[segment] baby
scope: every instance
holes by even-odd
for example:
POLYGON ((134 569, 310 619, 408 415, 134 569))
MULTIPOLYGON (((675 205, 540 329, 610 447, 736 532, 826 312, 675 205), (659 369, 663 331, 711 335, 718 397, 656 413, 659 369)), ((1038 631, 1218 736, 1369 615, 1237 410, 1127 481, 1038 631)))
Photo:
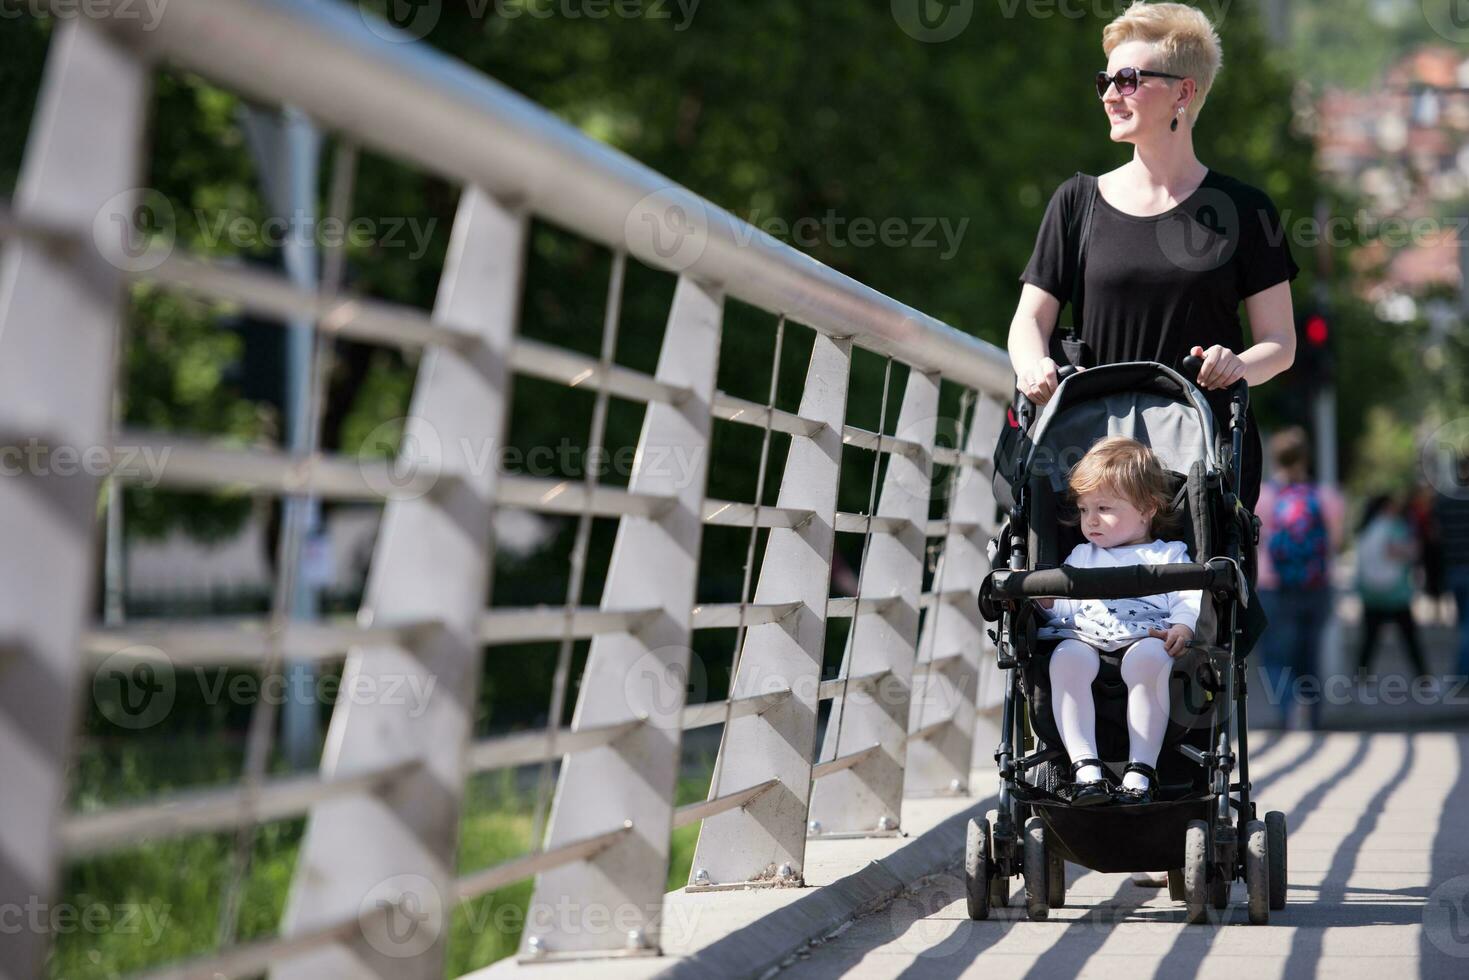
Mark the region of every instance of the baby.
MULTIPOLYGON (((1150 802, 1169 711, 1169 679, 1173 660, 1186 652, 1200 613, 1202 591, 1194 590, 1115 600, 1038 600, 1047 621, 1036 630, 1039 638, 1061 637, 1049 661, 1054 717, 1072 765, 1075 784, 1068 789, 1074 805, 1091 805, 1112 799, 1128 803, 1150 802), (1091 689, 1099 668, 1098 650, 1114 651, 1125 648, 1120 671, 1128 689, 1129 760, 1120 791, 1110 793, 1096 749, 1095 712, 1091 689)), ((1064 563, 1077 569, 1190 562, 1186 543, 1161 539, 1171 517, 1169 477, 1154 454, 1140 442, 1124 436, 1101 439, 1072 469, 1067 479, 1086 541, 1074 549, 1064 563)))

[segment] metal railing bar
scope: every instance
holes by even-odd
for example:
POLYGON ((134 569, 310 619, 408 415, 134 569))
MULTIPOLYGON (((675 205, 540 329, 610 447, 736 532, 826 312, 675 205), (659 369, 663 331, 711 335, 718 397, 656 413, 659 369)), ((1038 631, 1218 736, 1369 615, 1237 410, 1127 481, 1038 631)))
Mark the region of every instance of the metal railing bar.
MULTIPOLYGON (((532 818, 532 851, 538 853, 544 849, 545 819, 550 802, 552 758, 557 754, 556 739, 560 732, 570 674, 574 641, 573 620, 580 604, 589 548, 593 514, 589 508, 579 512, 569 560, 569 576, 563 604, 563 619, 552 683, 552 689, 545 730, 548 742, 538 775, 536 797, 532 818)), ((626 269, 627 252, 617 249, 612 255, 604 312, 599 358, 591 376, 605 382, 614 362, 626 269)), ((604 384, 596 387, 588 438, 588 459, 595 459, 603 449, 610 393, 604 384)), ((580 489, 590 505, 599 490, 596 468, 587 466, 580 489)))
POLYGON ((798 528, 814 518, 814 512, 809 509, 759 505, 710 499, 704 502, 703 521, 708 524, 723 526, 751 527, 758 519, 758 528, 798 528))
MULTIPOLYGON (((929 638, 926 661, 921 650, 914 648, 919 662, 914 664, 913 681, 922 680, 925 685, 914 722, 917 732, 924 729, 923 719, 939 674, 956 659, 962 659, 962 654, 953 654, 934 659, 938 635, 938 618, 942 611, 942 604, 936 600, 927 627, 929 638)), ((942 596, 944 578, 949 570, 948 537, 960 524, 947 518, 952 514, 961 466, 950 466, 945 484, 944 500, 947 507, 946 520, 934 523, 946 525, 943 529, 944 544, 935 546, 940 548, 937 567, 930 566, 934 576, 932 588, 935 596, 942 596)), ((975 420, 971 410, 978 412, 978 402, 972 389, 965 389, 962 395, 958 415, 963 437, 975 420)), ((955 447, 955 460, 960 462, 962 450, 956 449, 960 442, 955 447)), ((920 595, 920 610, 924 607, 920 595)))
POLYGON ((825 425, 821 422, 808 419, 791 412, 766 406, 718 391, 713 399, 712 414, 717 419, 761 427, 768 426, 771 430, 797 436, 814 437, 825 425))
MULTIPOLYGON (((300 612, 296 590, 302 551, 320 503, 312 494, 297 491, 284 499, 276 549, 276 571, 269 611, 271 623, 268 646, 260 669, 263 685, 288 670, 281 641, 286 627, 300 612)), ((285 420, 287 441, 309 460, 320 453, 327 390, 335 358, 335 337, 315 319, 293 321, 291 330, 307 340, 311 353, 305 367, 306 389, 301 404, 288 405, 285 420)), ((268 769, 280 710, 273 699, 257 698, 249 713, 240 786, 240 809, 247 813, 257 810, 260 795, 267 789, 268 769)), ((226 948, 235 942, 240 898, 253 854, 254 824, 236 824, 226 885, 220 899, 216 943, 226 948)), ((358 148, 351 139, 341 139, 335 144, 328 196, 328 218, 345 225, 351 206, 358 161, 358 148)), ((320 270, 311 270, 318 290, 330 301, 339 296, 345 270, 344 241, 338 240, 327 247, 320 270)), ((286 128, 306 121, 295 108, 283 109, 286 128)), ((284 257, 288 266, 294 264, 289 247, 284 257)))
POLYGON ((349 294, 332 296, 298 286, 276 273, 173 253, 151 270, 136 276, 174 290, 206 298, 233 303, 273 324, 286 328, 291 320, 315 320, 323 331, 363 341, 419 350, 432 345, 464 350, 481 342, 475 335, 433 321, 428 313, 403 305, 349 294))
POLYGON ((812 779, 816 780, 850 768, 866 759, 881 749, 880 743, 874 743, 866 748, 816 764, 812 770, 812 779))
MULTIPOLYGON (((248 666, 265 660, 271 641, 269 619, 260 617, 243 619, 215 620, 130 621, 126 626, 92 629, 83 635, 82 648, 93 657, 119 657, 141 663, 152 662, 175 666, 248 666)), ((297 660, 329 661, 343 657, 351 646, 400 645, 411 630, 432 625, 428 623, 393 627, 363 627, 346 620, 335 623, 327 620, 317 623, 294 621, 282 633, 280 644, 290 658, 297 660)))
POLYGON ((963 662, 965 658, 963 653, 954 653, 929 660, 922 660, 915 663, 913 668, 914 674, 935 673, 948 669, 957 663, 963 662))
POLYGON ((843 439, 844 444, 868 450, 889 453, 899 453, 911 458, 920 459, 925 455, 925 450, 920 444, 888 435, 883 435, 849 424, 844 426, 843 439))
POLYGON ((475 773, 546 761, 564 755, 607 744, 644 725, 644 721, 637 719, 626 722, 578 729, 563 727, 557 732, 554 741, 546 730, 541 728, 483 739, 473 744, 468 751, 466 762, 467 772, 475 773))
POLYGON ((818 691, 818 700, 825 700, 833 698, 840 694, 844 688, 844 684, 849 687, 854 686, 860 689, 873 686, 891 674, 891 670, 886 668, 882 670, 849 678, 840 677, 829 679, 820 683, 818 691))
MULTIPOLYGON (((121 656, 140 663, 151 662, 176 667, 248 666, 259 663, 268 652, 270 623, 266 617, 219 619, 132 621, 121 627, 96 627, 83 634, 82 649, 95 659, 121 656)), ((285 628, 280 642, 290 658, 326 661, 341 659, 351 647, 402 644, 414 630, 433 627, 431 622, 379 627, 363 626, 346 617, 317 623, 293 622, 285 628)), ((481 616, 476 637, 483 644, 498 645, 558 639, 565 614, 563 606, 491 608, 481 616)), ((620 610, 580 607, 572 615, 571 633, 578 639, 605 633, 637 630, 661 611, 653 608, 620 610)), ((738 624, 738 603, 704 604, 692 609, 694 629, 731 628, 738 624)), ((746 622, 750 625, 778 622, 799 609, 801 602, 749 603, 746 622)))
POLYGON ((13 240, 23 240, 35 243, 53 252, 67 256, 73 255, 88 242, 84 237, 77 234, 74 228, 57 225, 31 217, 22 217, 16 212, 10 199, 5 199, 0 205, 0 241, 13 240))
POLYGON ((919 727, 908 734, 908 740, 925 740, 932 737, 954 722, 949 718, 945 718, 919 727))
POLYGON ((615 364, 603 367, 597 359, 523 337, 516 339, 512 347, 510 367, 518 373, 560 383, 572 388, 604 388, 610 394, 629 400, 646 402, 657 401, 678 405, 690 395, 689 389, 659 381, 649 375, 615 364))
POLYGON ((789 698, 792 692, 787 690, 754 695, 729 701, 709 702, 684 706, 682 718, 682 730, 689 730, 724 723, 731 719, 761 713, 789 698))
MULTIPOLYGON (((533 607, 491 608, 481 615, 477 637, 483 643, 500 645, 533 641, 559 640, 566 618, 565 606, 542 605, 533 607)), ((593 607, 578 607, 571 616, 570 630, 573 637, 580 639, 603 633, 635 631, 662 610, 652 608, 617 610, 604 610, 593 607)))
POLYGON ((522 856, 460 878, 455 884, 456 898, 461 901, 473 899, 508 884, 574 861, 589 858, 618 842, 633 829, 633 822, 627 819, 620 828, 522 856))
MULTIPOLYGON (((322 330, 365 341, 416 349, 433 345, 463 350, 480 342, 477 336, 436 322, 426 313, 403 305, 362 297, 345 296, 332 299, 298 286, 276 273, 175 254, 168 257, 155 269, 138 275, 170 288, 236 304, 283 327, 293 318, 317 318, 322 330)), ((689 395, 688 389, 660 382, 643 373, 615 364, 604 372, 596 359, 527 338, 516 338, 511 349, 510 367, 517 372, 574 387, 604 385, 611 394, 631 400, 679 403, 689 395)))
POLYGON ((386 904, 338 920, 329 924, 291 936, 262 939, 149 972, 129 974, 130 980, 231 980, 265 973, 275 963, 349 937, 376 925, 375 919, 387 915, 390 906, 386 904))
MULTIPOLYGON (((710 629, 736 627, 740 624, 741 603, 709 603, 694 607, 692 611, 692 624, 694 629, 710 629)), ((777 603, 748 603, 744 605, 745 615, 744 624, 749 626, 765 624, 782 620, 802 607, 800 600, 777 603)))
POLYGON ((211 832, 302 816, 314 804, 330 799, 371 790, 398 777, 419 764, 416 760, 406 760, 369 772, 327 780, 316 775, 286 778, 264 782, 254 793, 241 786, 185 792, 148 803, 121 806, 92 813, 70 816, 59 828, 61 846, 69 857, 82 857, 117 848, 128 843, 206 832, 211 832))
POLYGON ((894 516, 868 515, 846 512, 837 512, 835 519, 835 528, 837 532, 867 534, 869 530, 873 533, 898 533, 912 525, 912 521, 903 517, 894 516))
POLYGON ((880 613, 886 611, 899 601, 899 597, 864 597, 842 596, 828 599, 827 614, 828 619, 852 617, 858 613, 880 613))
POLYGON ((977 599, 977 593, 968 589, 951 589, 938 592, 928 592, 921 595, 919 601, 919 609, 928 609, 940 605, 961 603, 967 599, 977 599))
POLYGON ((928 521, 925 525, 925 537, 932 538, 946 536, 951 533, 967 535, 983 528, 979 522, 971 521, 952 521, 946 519, 928 521))
POLYGON ((635 492, 599 484, 589 491, 580 480, 557 480, 508 475, 501 476, 497 505, 546 513, 579 515, 585 512, 597 517, 637 516, 653 518, 658 516, 673 503, 673 497, 635 492))
POLYGON ((737 807, 743 807, 779 783, 779 779, 771 778, 761 783, 710 799, 681 806, 675 811, 672 826, 675 828, 699 821, 737 807))
POLYGON ((961 464, 966 467, 979 471, 982 475, 993 476, 993 464, 991 459, 950 447, 935 447, 932 454, 932 459, 935 464, 950 467, 961 464))
POLYGON ((161 433, 128 430, 116 434, 113 451, 114 476, 132 483, 152 482, 175 489, 228 490, 312 495, 336 500, 381 502, 390 492, 408 494, 429 492, 441 475, 427 470, 403 474, 396 472, 394 461, 365 459, 322 453, 305 456, 275 449, 238 448, 208 443, 194 438, 161 433))
MULTIPOLYGON (((833 753, 840 756, 842 735, 852 668, 858 649, 856 642, 858 628, 862 621, 864 590, 872 547, 878 501, 878 491, 883 460, 879 453, 873 456, 868 503, 862 519, 863 549, 858 565, 856 594, 851 603, 851 622, 842 659, 841 687, 839 695, 834 696, 828 727, 834 726, 833 753)), ((886 428, 893 360, 890 355, 885 358, 883 382, 877 420, 879 434, 886 428)), ((833 525, 841 531, 842 516, 839 512, 833 525)), ((834 603, 828 599, 828 618, 833 617, 832 607, 834 603)), ((897 597, 884 597, 887 602, 897 602, 897 597)))

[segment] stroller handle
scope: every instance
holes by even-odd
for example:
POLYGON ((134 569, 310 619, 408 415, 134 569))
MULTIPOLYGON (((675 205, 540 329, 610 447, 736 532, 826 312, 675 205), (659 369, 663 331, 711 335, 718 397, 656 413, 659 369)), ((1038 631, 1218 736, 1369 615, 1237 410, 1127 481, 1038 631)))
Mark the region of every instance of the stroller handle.
MULTIPOLYGON (((1204 362, 1202 358, 1189 354, 1181 359, 1180 373, 1188 380, 1196 385, 1198 377, 1204 362)), ((1242 377, 1229 387, 1228 393, 1232 401, 1239 401, 1247 406, 1248 402, 1248 384, 1242 377)))
POLYGON ((1236 565, 1225 559, 1216 559, 1208 563, 1179 563, 1156 565, 1136 565, 1113 568, 1082 569, 1064 565, 1057 568, 1026 571, 999 569, 991 572, 985 582, 990 598, 1001 602, 1050 597, 1077 599, 1107 599, 1136 598, 1174 591, 1204 589, 1238 595, 1239 585, 1236 565))

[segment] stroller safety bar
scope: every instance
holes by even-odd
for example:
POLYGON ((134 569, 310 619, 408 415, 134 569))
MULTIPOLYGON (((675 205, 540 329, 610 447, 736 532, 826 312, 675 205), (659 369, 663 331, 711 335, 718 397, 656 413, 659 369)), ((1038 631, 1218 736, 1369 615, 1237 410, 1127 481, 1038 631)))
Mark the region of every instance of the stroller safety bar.
POLYGON ((1127 566, 1116 568, 1082 569, 1064 565, 1057 568, 1030 571, 994 570, 988 577, 989 594, 995 600, 1003 602, 1029 598, 1110 599, 1144 597, 1172 591, 1202 589, 1238 595, 1239 587, 1235 565, 1226 559, 1215 559, 1206 564, 1190 563, 1127 566))

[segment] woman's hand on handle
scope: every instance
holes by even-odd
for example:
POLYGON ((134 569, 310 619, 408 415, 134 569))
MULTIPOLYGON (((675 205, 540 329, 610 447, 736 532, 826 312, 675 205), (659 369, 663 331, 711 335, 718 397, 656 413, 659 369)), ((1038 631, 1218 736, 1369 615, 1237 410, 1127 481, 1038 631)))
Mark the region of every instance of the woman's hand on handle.
POLYGON ((1034 404, 1043 405, 1048 402, 1057 389, 1059 381, 1057 364, 1049 357, 1043 357, 1033 363, 1017 380, 1017 389, 1034 404))
POLYGON ((1244 361, 1228 348, 1216 344, 1206 350, 1198 345, 1193 346, 1190 352, 1193 356, 1202 358, 1204 362, 1200 370, 1196 384, 1201 388, 1211 388, 1220 389, 1227 388, 1244 376, 1246 368, 1244 361))

